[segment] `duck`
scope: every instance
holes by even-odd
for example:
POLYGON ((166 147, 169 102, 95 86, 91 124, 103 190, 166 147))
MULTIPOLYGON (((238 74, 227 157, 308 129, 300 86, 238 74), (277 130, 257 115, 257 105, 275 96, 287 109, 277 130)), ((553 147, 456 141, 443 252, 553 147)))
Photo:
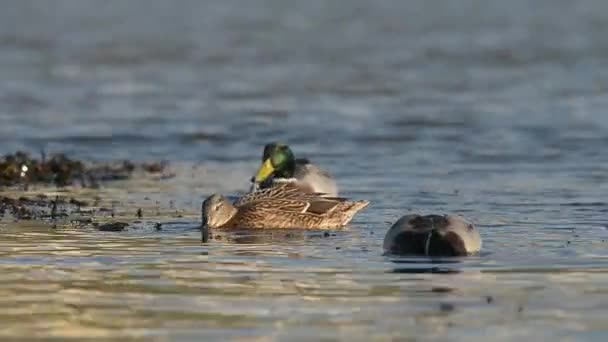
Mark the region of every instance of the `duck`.
POLYGON ((205 199, 201 207, 202 219, 203 241, 208 234, 209 229, 228 229, 232 228, 253 229, 272 229, 276 228, 297 229, 332 229, 344 227, 353 219, 354 215, 370 203, 366 200, 352 201, 338 197, 325 197, 317 193, 304 192, 301 188, 291 183, 280 183, 270 187, 246 194, 232 202, 220 194, 213 194, 205 199))
POLYGON ((315 164, 304 158, 295 158, 294 154, 289 146, 280 142, 272 142, 265 145, 263 151, 262 162, 257 171, 255 176, 251 179, 252 185, 249 192, 251 192, 270 187, 278 183, 295 183, 303 190, 308 192, 321 194, 327 197, 338 197, 338 186, 330 173, 315 164))
POLYGON ((464 256, 476 253, 481 250, 482 242, 479 232, 473 225, 461 216, 453 215, 423 215, 413 214, 403 216, 393 224, 386 234, 383 243, 383 248, 386 254, 401 255, 446 256, 464 256))

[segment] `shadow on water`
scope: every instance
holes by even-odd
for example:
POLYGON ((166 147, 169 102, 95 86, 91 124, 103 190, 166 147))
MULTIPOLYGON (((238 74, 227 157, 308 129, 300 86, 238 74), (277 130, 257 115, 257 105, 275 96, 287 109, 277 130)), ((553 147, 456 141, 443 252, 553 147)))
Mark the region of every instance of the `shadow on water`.
MULTIPOLYGON (((340 231, 285 229, 267 229, 263 230, 245 229, 238 229, 240 230, 220 231, 216 230, 209 233, 207 242, 214 241, 222 241, 237 244, 281 244, 307 241, 326 238, 335 237, 344 233, 340 231)), ((205 242, 204 237, 202 242, 205 242)))
POLYGON ((406 257, 408 258, 390 259, 391 262, 400 265, 388 271, 390 273, 397 273, 420 274, 428 273, 435 274, 455 274, 463 272, 462 270, 464 258, 451 258, 417 257, 406 257))

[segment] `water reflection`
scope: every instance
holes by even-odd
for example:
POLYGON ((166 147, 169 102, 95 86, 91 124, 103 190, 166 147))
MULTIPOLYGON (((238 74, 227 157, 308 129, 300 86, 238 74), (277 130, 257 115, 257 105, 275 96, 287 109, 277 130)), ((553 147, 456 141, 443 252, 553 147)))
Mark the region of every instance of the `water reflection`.
POLYGON ((343 237, 345 232, 326 230, 314 230, 292 229, 268 229, 262 230, 246 229, 240 230, 214 230, 211 236, 210 240, 223 241, 238 244, 281 244, 299 242, 305 242, 311 240, 329 238, 338 236, 343 237))
POLYGON ((462 258, 439 258, 420 257, 416 258, 408 258, 390 259, 391 263, 399 264, 400 266, 392 269, 390 272, 395 273, 408 273, 417 274, 421 273, 444 274, 453 274, 462 272, 462 267, 466 267, 462 263, 462 258), (445 265, 454 266, 460 266, 458 267, 448 267, 445 265))

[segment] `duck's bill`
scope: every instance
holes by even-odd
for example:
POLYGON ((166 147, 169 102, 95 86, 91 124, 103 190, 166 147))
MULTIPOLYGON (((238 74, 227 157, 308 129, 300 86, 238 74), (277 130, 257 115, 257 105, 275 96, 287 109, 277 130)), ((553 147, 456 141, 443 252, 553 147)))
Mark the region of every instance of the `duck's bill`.
POLYGON ((258 170, 254 179, 255 183, 260 183, 264 182, 267 178, 271 176, 275 170, 272 164, 270 159, 266 159, 262 164, 258 170))

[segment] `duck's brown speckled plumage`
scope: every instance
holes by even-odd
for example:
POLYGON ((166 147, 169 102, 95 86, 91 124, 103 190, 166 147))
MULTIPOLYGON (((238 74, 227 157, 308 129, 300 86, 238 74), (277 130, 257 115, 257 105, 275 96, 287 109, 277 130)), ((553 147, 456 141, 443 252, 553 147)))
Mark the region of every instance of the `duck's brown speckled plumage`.
MULTIPOLYGON (((281 228, 323 228, 328 229, 342 227, 350 222, 356 213, 368 205, 369 201, 349 201, 344 198, 332 197, 323 197, 319 194, 305 191, 291 183, 279 183, 272 187, 260 190, 245 195, 232 204, 223 199, 218 201, 223 205, 231 205, 236 209, 228 212, 232 215, 226 222, 217 227, 210 227, 223 229, 230 228, 254 228, 258 229, 281 228)), ((210 209, 206 215, 213 215, 210 209)))

